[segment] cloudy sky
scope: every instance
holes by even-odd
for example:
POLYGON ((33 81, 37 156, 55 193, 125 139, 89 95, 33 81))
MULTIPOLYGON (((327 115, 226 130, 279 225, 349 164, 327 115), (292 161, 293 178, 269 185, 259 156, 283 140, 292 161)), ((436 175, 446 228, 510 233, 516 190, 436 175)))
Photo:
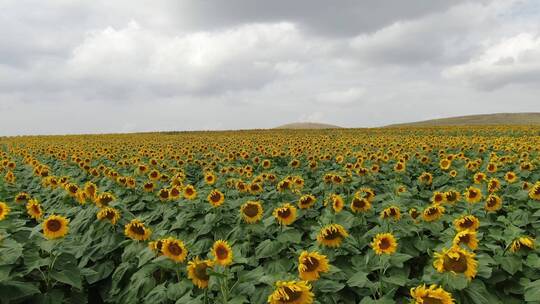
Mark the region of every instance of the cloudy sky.
POLYGON ((386 0, 272 0, 162 0, 158 1, 128 0, 0 0, 0 135, 123 132, 137 131, 266 128, 297 121, 317 121, 348 127, 366 127, 464 114, 540 111, 540 0, 484 0, 472 1, 422 0, 408 1, 386 0))

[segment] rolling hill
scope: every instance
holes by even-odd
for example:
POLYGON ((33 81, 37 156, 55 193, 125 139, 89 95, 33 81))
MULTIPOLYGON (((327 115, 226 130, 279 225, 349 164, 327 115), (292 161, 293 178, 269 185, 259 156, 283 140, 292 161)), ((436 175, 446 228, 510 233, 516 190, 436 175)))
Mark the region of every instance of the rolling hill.
POLYGON ((276 129, 332 129, 341 128, 341 127, 329 124, 320 123, 306 122, 299 122, 297 123, 292 123, 286 124, 276 127, 276 129))
POLYGON ((469 125, 540 125, 540 113, 536 112, 532 113, 502 113, 490 114, 472 115, 452 117, 405 123, 393 124, 385 127, 400 127, 445 126, 450 126, 454 125, 458 126, 469 125))

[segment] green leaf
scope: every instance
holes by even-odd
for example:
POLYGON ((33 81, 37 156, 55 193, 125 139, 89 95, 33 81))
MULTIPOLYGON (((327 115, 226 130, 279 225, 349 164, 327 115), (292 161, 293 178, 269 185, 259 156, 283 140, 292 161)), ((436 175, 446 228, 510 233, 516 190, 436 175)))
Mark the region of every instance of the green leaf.
POLYGON ((29 282, 11 281, 7 281, 5 282, 0 282, 0 293, 2 301, 8 301, 13 300, 20 299, 36 294, 41 293, 37 286, 29 282))
POLYGON ((334 281, 333 280, 321 279, 316 282, 316 285, 317 289, 321 291, 321 292, 330 293, 336 292, 344 288, 345 284, 334 281))
POLYGON ((348 285, 352 287, 366 287, 366 285, 370 283, 369 279, 367 278, 368 274, 369 273, 359 271, 350 278, 347 282, 348 285))
POLYGON ((255 253, 256 251, 256 256, 258 259, 270 257, 278 254, 283 248, 282 244, 278 242, 271 240, 267 239, 259 244, 256 248, 255 253))
POLYGON ((540 301, 540 280, 536 280, 529 283, 525 286, 525 291, 524 295, 525 299, 527 302, 531 302, 540 301))

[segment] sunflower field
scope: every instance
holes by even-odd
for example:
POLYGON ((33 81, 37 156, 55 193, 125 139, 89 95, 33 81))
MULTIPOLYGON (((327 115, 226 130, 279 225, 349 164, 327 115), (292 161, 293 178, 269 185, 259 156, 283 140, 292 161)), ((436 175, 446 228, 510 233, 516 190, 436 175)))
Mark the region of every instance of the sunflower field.
POLYGON ((189 304, 230 303, 310 304, 345 303, 380 304, 401 303, 438 304, 463 303, 540 303, 540 259, 536 241, 540 228, 540 127, 453 127, 315 130, 273 130, 222 132, 176 132, 106 135, 0 137, 0 303, 168 303, 189 304))

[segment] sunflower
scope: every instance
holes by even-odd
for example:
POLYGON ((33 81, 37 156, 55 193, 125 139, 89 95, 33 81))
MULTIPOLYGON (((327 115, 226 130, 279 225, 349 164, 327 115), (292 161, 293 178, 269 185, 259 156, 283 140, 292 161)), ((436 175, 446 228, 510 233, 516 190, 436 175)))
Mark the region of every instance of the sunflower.
POLYGON ((260 221, 262 218, 263 212, 263 208, 260 202, 258 201, 248 201, 242 205, 240 211, 241 214, 244 221, 251 224, 260 221))
POLYGON ((162 240, 161 249, 160 248, 161 253, 174 261, 181 263, 186 259, 188 252, 183 242, 180 240, 170 237, 162 240))
POLYGON ((153 192, 153 191, 155 187, 155 186, 154 182, 150 181, 149 181, 145 183, 144 182, 143 189, 146 192, 153 192))
POLYGON ((209 281, 210 277, 206 270, 213 268, 213 262, 210 260, 201 260, 197 257, 188 263, 187 269, 188 273, 188 277, 192 280, 193 284, 197 286, 202 289, 203 288, 207 288, 209 281))
POLYGON ((515 253, 516 252, 523 248, 527 249, 531 249, 531 250, 535 248, 535 239, 527 236, 523 236, 525 237, 520 237, 515 240, 511 243, 510 250, 515 253))
POLYGON ((507 182, 509 183, 513 183, 517 181, 517 176, 514 172, 510 171, 506 173, 504 177, 507 182))
POLYGON ((432 174, 427 172, 423 172, 418 178, 419 183, 425 185, 431 185, 433 180, 433 178, 432 174))
POLYGON ((32 218, 36 219, 36 220, 41 218, 43 215, 43 211, 38 201, 34 199, 32 199, 27 203, 26 207, 28 215, 32 218))
POLYGON ((104 207, 96 215, 98 220, 107 220, 111 222, 111 224, 115 225, 120 218, 120 213, 117 209, 110 207, 104 207))
POLYGON ((22 193, 17 194, 15 198, 15 202, 18 203, 27 203, 31 198, 29 194, 25 192, 20 192, 22 193))
POLYGON ((437 204, 433 204, 435 205, 430 206, 423 210, 422 217, 424 221, 429 222, 434 221, 440 218, 444 214, 445 208, 437 204))
POLYGON ((481 190, 475 187, 468 187, 464 195, 467 202, 470 203, 475 203, 479 202, 482 198, 482 194, 481 190))
POLYGON ((478 263, 475 259, 475 254, 459 247, 455 246, 447 250, 443 248, 441 252, 435 252, 435 260, 433 265, 438 272, 443 272, 462 273, 466 278, 470 280, 476 276, 478 263))
POLYGON ((221 240, 217 240, 213 245, 212 249, 212 253, 214 257, 214 263, 215 263, 222 266, 227 266, 231 264, 233 260, 233 252, 230 246, 227 241, 221 240))
POLYGON ((272 294, 268 298, 268 304, 312 304, 313 302, 314 295, 311 291, 311 286, 307 282, 303 281, 276 281, 276 288, 272 294))
POLYGON ((308 209, 312 207, 316 202, 316 197, 310 194, 306 194, 306 195, 301 196, 299 200, 298 201, 298 205, 300 209, 308 209))
POLYGON ((371 244, 370 244, 373 249, 377 255, 386 254, 392 254, 396 252, 397 246, 397 242, 394 236, 390 233, 384 233, 380 234, 377 234, 374 238, 371 244))
POLYGON ((9 214, 10 210, 9 206, 5 203, 4 202, 0 202, 0 221, 5 219, 5 217, 9 214))
POLYGON ((184 189, 183 194, 185 199, 191 200, 195 199, 197 195, 197 192, 195 188, 190 184, 188 184, 184 189))
POLYGON ((474 174, 473 180, 475 184, 480 184, 484 181, 485 181, 487 177, 485 173, 479 172, 474 174))
POLYGON ((396 163, 394 167, 394 171, 395 171, 400 173, 405 171, 406 170, 406 166, 405 162, 402 162, 400 161, 396 163))
POLYGON ((275 209, 274 208, 273 215, 278 222, 280 224, 286 226, 292 224, 296 219, 297 214, 296 216, 297 211, 296 207, 288 203, 286 203, 275 209))
POLYGON ((432 203, 437 204, 441 204, 445 202, 446 197, 444 193, 436 191, 437 192, 434 192, 431 199, 432 203))
POLYGON ((381 211, 380 216, 381 219, 385 219, 392 218, 395 220, 399 220, 401 217, 401 213, 399 207, 395 206, 391 206, 381 211))
POLYGON ((321 273, 325 273, 329 271, 329 267, 328 258, 324 255, 320 254, 317 252, 311 252, 303 251, 299 257, 299 261, 298 270, 300 279, 307 281, 314 281, 319 279, 321 273))
POLYGON ((216 177, 214 173, 209 171, 210 172, 206 172, 204 176, 204 181, 205 179, 206 184, 211 185, 213 185, 216 181, 216 177))
POLYGON ((153 169, 155 170, 153 170, 148 174, 148 178, 153 181, 156 181, 160 179, 161 175, 158 170, 153 169))
POLYGON ((366 212, 371 209, 371 204, 369 200, 364 198, 360 198, 356 196, 354 196, 351 202, 351 206, 350 204, 351 210, 355 213, 362 212, 366 212))
POLYGON ((101 207, 108 206, 109 203, 115 200, 115 198, 112 194, 105 192, 100 194, 95 198, 95 202, 97 206, 101 208, 101 207))
POLYGON ((124 234, 130 238, 134 240, 143 241, 147 240, 150 236, 152 232, 151 229, 145 227, 143 223, 139 220, 134 218, 131 222, 125 225, 124 234))
POLYGON ((330 197, 330 202, 331 200, 333 210, 337 213, 341 212, 343 209, 345 204, 343 199, 340 195, 334 194, 333 193, 330 197))
POLYGON ((159 255, 161 255, 161 251, 163 244, 164 239, 158 239, 158 240, 150 242, 149 241, 148 247, 153 251, 159 255))
POLYGON ((446 202, 450 204, 453 204, 460 200, 461 196, 461 195, 458 191, 450 190, 445 192, 444 191, 445 201, 446 202))
POLYGON ((51 215, 42 223, 43 233, 47 239, 54 239, 63 237, 67 234, 69 229, 68 224, 69 222, 67 218, 62 216, 56 215, 51 215))
POLYGON ((291 188, 291 182, 288 180, 282 180, 277 184, 276 189, 280 192, 282 192, 286 190, 291 188))
POLYGON ((485 210, 492 212, 494 212, 502 208, 502 200, 498 195, 494 194, 490 194, 487 199, 484 206, 485 210))
POLYGON ((344 227, 338 224, 331 224, 321 228, 317 237, 317 241, 321 244, 328 247, 339 247, 344 239, 344 238, 348 237, 348 234, 344 227))
POLYGON ((420 212, 415 208, 410 208, 408 212, 412 219, 415 220, 420 216, 420 212))
POLYGON ((220 191, 216 189, 214 189, 208 194, 207 199, 207 200, 212 206, 217 207, 223 204, 224 200, 224 194, 220 191))
POLYGON ((253 194, 257 194, 263 191, 263 188, 261 184, 259 183, 252 183, 248 185, 248 191, 253 194))
POLYGON ((448 170, 450 167, 452 163, 450 160, 446 159, 442 159, 441 161, 440 159, 439 165, 442 170, 448 170))
POLYGON ((411 288, 410 293, 414 301, 414 304, 455 304, 454 300, 449 292, 445 291, 442 287, 437 287, 437 285, 432 285, 427 289, 425 284, 415 288, 411 288))
POLYGON ((479 219, 472 215, 467 215, 461 217, 454 220, 454 225, 457 231, 461 231, 466 230, 476 231, 478 228, 480 224, 479 219))
POLYGON ((163 188, 158 191, 158 196, 159 198, 162 202, 165 201, 169 200, 170 196, 170 192, 169 189, 165 188, 163 188))
POLYGON ((529 192, 529 196, 531 199, 538 200, 540 201, 540 182, 536 182, 530 189, 529 192))
POLYGON ((457 176, 458 172, 455 170, 451 170, 449 173, 449 175, 453 178, 457 176))
POLYGON ((178 200, 180 197, 182 193, 181 188, 178 186, 172 186, 169 191, 169 199, 172 200, 178 200))
POLYGON ((463 230, 463 231, 458 232, 455 236, 453 240, 453 245, 455 246, 459 246, 463 244, 467 246, 472 250, 476 250, 478 246, 478 241, 476 231, 467 230, 463 230))
POLYGON ((92 199, 92 201, 95 197, 97 193, 98 188, 97 187, 94 183, 90 182, 87 182, 84 187, 84 191, 88 198, 92 199))

